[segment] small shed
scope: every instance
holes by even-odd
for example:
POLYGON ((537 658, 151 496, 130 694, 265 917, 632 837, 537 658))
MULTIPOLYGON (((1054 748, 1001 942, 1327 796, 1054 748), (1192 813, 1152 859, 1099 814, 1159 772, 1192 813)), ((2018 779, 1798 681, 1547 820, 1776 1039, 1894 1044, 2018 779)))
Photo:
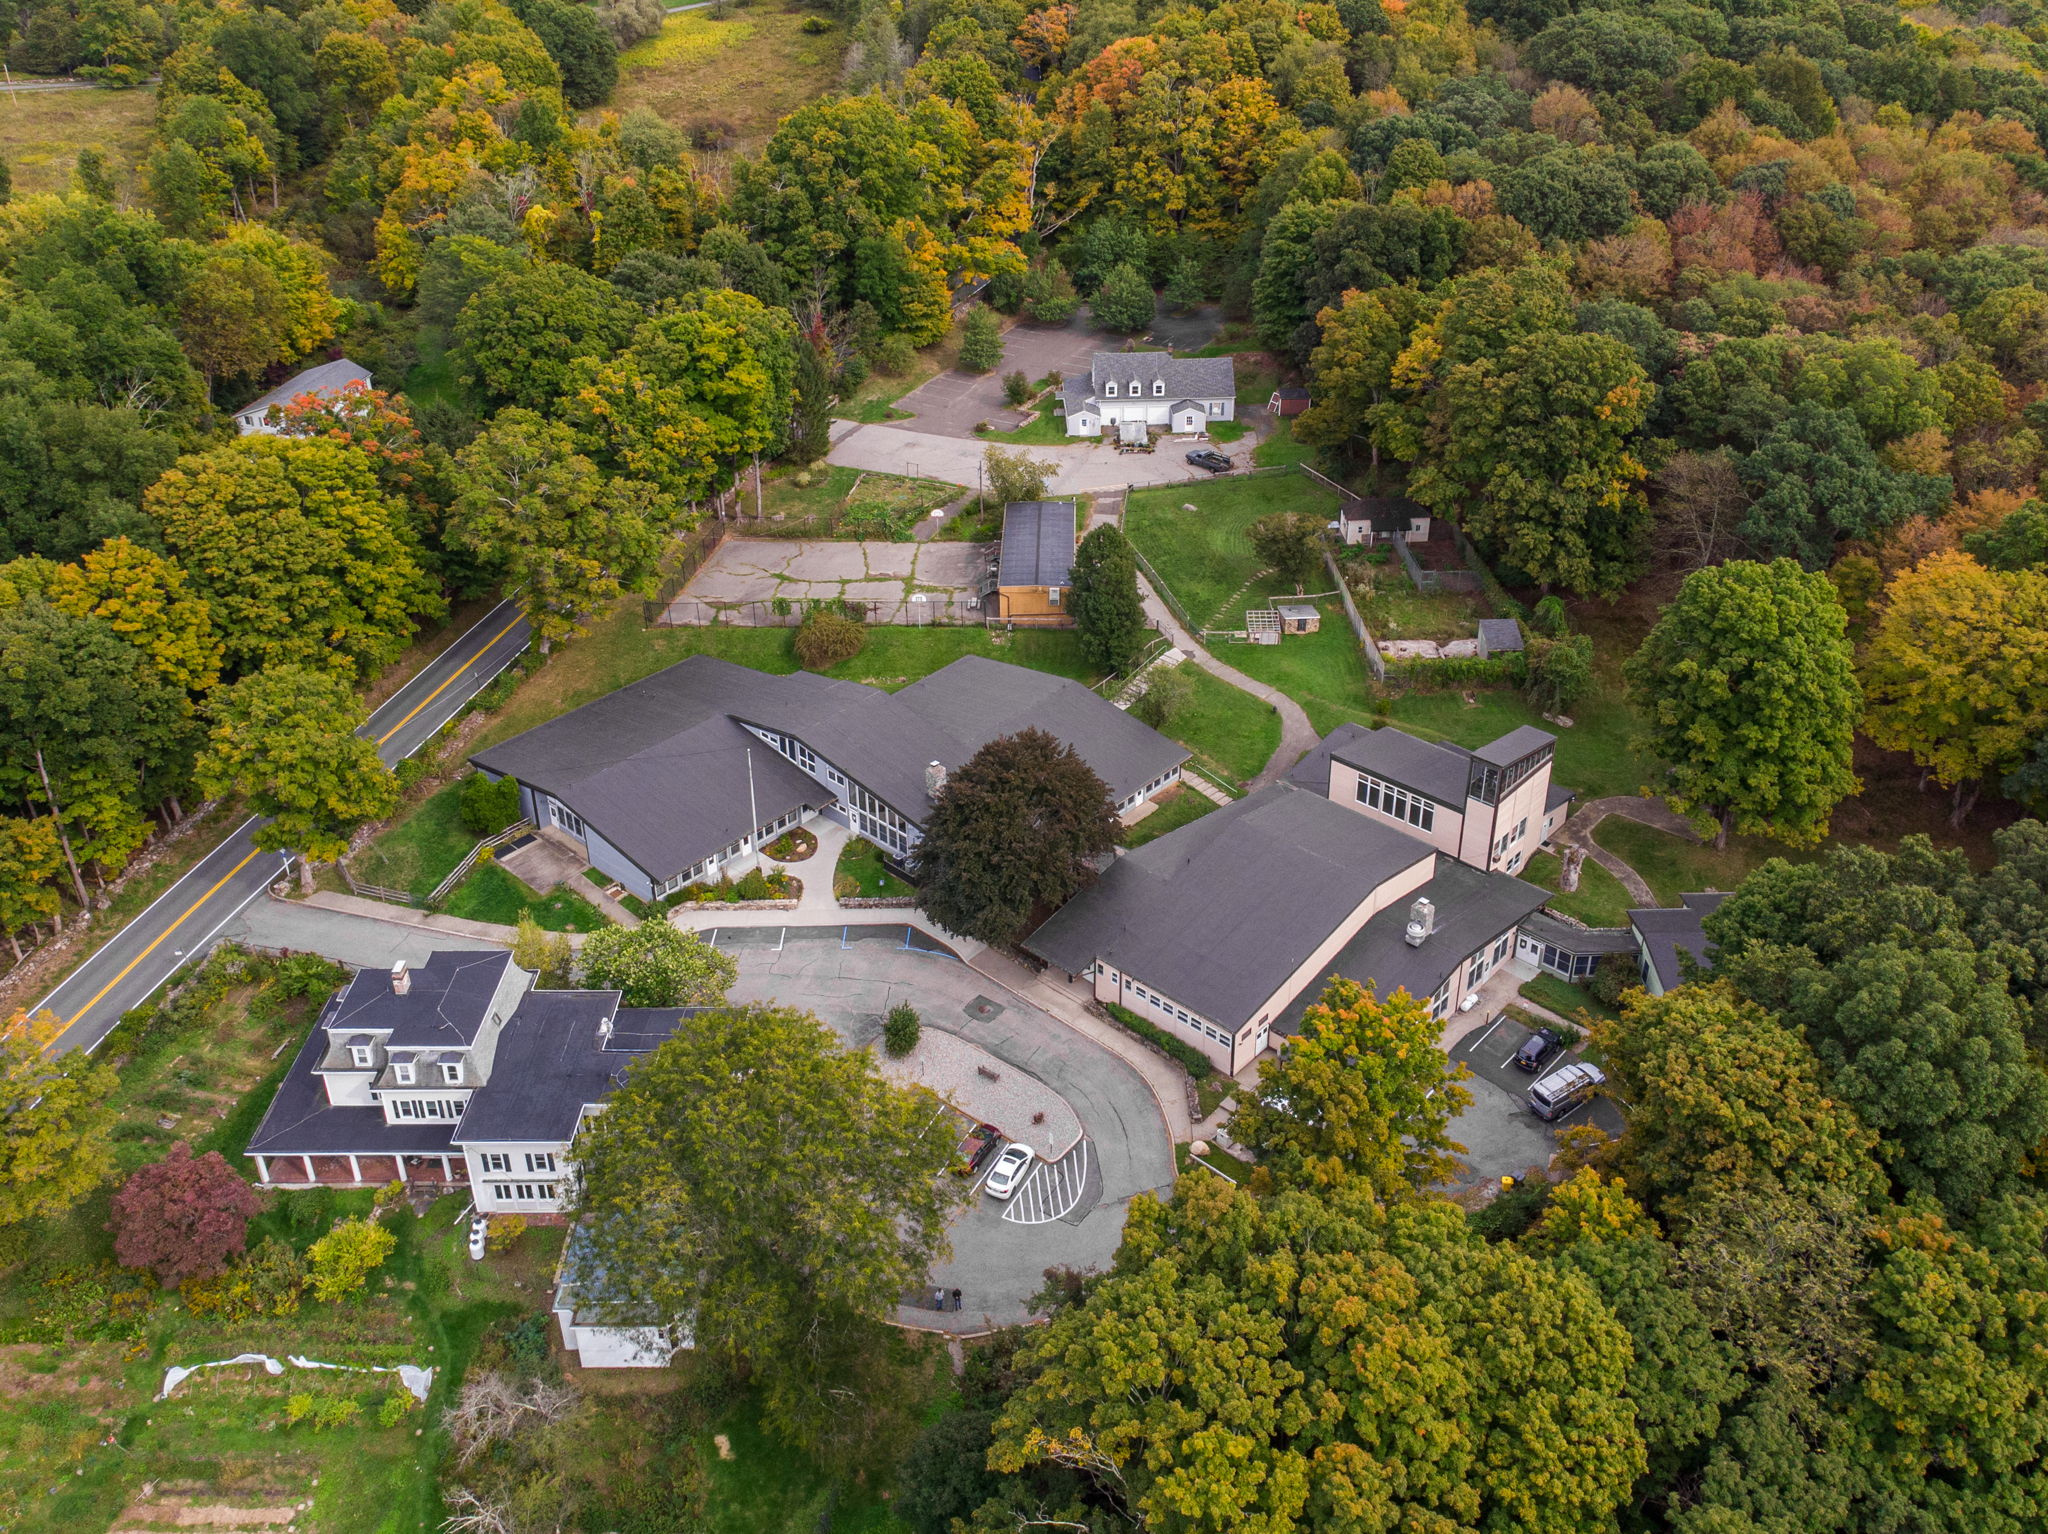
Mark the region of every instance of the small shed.
POLYGON ((1430 535, 1431 515, 1427 508, 1409 499, 1398 497, 1366 497, 1346 500, 1340 512, 1339 527, 1343 541, 1349 544, 1391 542, 1397 539, 1413 544, 1427 541, 1430 535))
POLYGON ((996 580, 997 616, 1000 620, 1037 626, 1064 626, 1073 622, 1065 607, 1076 548, 1077 509, 1074 501, 1032 501, 1006 505, 996 580))
POLYGON ((1275 603, 1275 609, 1278 614, 1283 632, 1304 634, 1318 632, 1320 625, 1320 610, 1312 604, 1275 603))
POLYGON ((1525 647, 1523 634, 1519 622, 1513 618, 1503 619, 1481 619, 1478 624, 1479 656, 1484 659, 1523 651, 1525 647))
POLYGON ((1275 388, 1268 402, 1268 410, 1277 417, 1292 417, 1304 413, 1312 404, 1310 392, 1306 388, 1294 387, 1275 388))

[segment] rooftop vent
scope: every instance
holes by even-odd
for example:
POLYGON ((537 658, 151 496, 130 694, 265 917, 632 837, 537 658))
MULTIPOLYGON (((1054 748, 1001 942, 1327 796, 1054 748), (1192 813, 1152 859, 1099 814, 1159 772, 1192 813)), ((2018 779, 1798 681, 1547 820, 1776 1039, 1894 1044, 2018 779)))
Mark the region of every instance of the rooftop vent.
POLYGON ((925 770, 925 784, 927 795, 935 801, 946 786, 948 776, 946 767, 940 762, 935 760, 928 763, 925 770))
POLYGON ((394 963, 391 968, 391 987, 394 994, 402 996, 409 994, 411 982, 407 961, 401 960, 394 963))
POLYGON ((1434 931, 1434 905, 1427 897, 1420 897, 1413 902, 1404 933, 1405 942, 1412 947, 1420 947, 1434 931))

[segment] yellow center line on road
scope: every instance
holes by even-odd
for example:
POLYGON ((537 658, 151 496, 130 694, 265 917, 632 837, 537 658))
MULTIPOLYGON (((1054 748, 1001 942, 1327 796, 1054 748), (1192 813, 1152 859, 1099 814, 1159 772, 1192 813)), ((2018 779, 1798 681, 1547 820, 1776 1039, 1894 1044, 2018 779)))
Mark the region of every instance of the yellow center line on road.
POLYGON ((386 743, 421 711, 483 657, 496 642, 507 634, 522 621, 524 617, 516 617, 481 647, 475 656, 454 672, 389 730, 377 738, 376 744, 380 746, 386 743))
POLYGON ((225 875, 166 927, 164 931, 64 1023, 65 1029, 74 1025, 174 932, 187 919, 204 905, 259 853, 253 849, 225 875))

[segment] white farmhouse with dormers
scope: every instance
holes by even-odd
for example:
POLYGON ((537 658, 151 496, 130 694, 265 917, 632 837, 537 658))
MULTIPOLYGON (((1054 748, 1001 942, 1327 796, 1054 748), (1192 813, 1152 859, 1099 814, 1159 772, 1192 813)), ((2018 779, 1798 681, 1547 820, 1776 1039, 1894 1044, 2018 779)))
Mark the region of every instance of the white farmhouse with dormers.
POLYGON ((1177 433, 1204 433, 1211 422, 1234 420, 1235 398, 1234 366, 1231 357, 1177 358, 1166 352, 1095 353, 1088 376, 1065 379, 1061 392, 1068 436, 1119 436, 1121 427, 1160 428, 1177 433))

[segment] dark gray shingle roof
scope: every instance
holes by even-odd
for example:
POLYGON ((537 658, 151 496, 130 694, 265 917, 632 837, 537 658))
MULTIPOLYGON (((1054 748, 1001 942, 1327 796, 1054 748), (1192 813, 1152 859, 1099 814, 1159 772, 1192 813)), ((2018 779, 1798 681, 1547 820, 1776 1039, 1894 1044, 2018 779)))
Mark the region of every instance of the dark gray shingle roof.
POLYGON ((1574 953, 1583 954, 1603 954, 1617 952, 1633 952, 1636 947, 1635 934, 1628 928, 1585 928, 1540 910, 1531 914, 1522 924, 1523 935, 1574 953))
POLYGON ((1121 394, 1135 378, 1144 396, 1151 397, 1155 381, 1164 379, 1166 397, 1214 398, 1235 397, 1234 363, 1232 357, 1196 358, 1175 358, 1170 352, 1097 352, 1091 360, 1090 381, 1097 393, 1106 382, 1117 382, 1121 394))
POLYGON ((1373 776, 1419 792, 1462 812, 1466 803, 1471 753, 1452 745, 1426 741, 1390 726, 1372 730, 1359 729, 1331 752, 1335 759, 1373 776))
POLYGON ((1401 988, 1426 1001, 1467 957, 1528 917, 1548 897, 1546 891, 1505 874, 1483 872, 1446 856, 1437 859, 1435 876, 1417 892, 1374 916, 1319 975, 1311 979, 1286 1005, 1274 1031, 1290 1035, 1298 1032, 1303 1011, 1316 1001, 1331 973, 1372 985, 1384 997, 1401 988), (1414 899, 1426 896, 1435 905, 1435 929, 1420 947, 1410 947, 1405 940, 1405 928, 1414 899))
POLYGON ((694 1009, 620 1009, 617 991, 532 991, 498 1039, 490 1082, 474 1094, 454 1137, 459 1145, 515 1141, 570 1141, 586 1106, 602 1102, 633 1059, 665 1041, 694 1009), (608 1037, 601 1028, 608 1019, 615 1023, 608 1037))
POLYGON ((328 1104, 323 1079, 315 1073, 325 1041, 322 1029, 316 1028, 299 1051, 245 1151, 251 1154, 408 1154, 449 1152, 453 1125, 444 1121, 407 1121, 386 1125, 381 1106, 337 1107, 328 1104))
POLYGON ((1072 973, 1101 958, 1226 1027, 1239 1027, 1381 883, 1434 854, 1427 845, 1313 794, 1274 784, 1119 858, 1099 882, 1070 901, 1025 941, 1025 948, 1072 973))
POLYGON ((1071 501, 1010 502, 1005 509, 1000 551, 998 585, 1002 587, 1066 587, 1069 583, 1076 545, 1076 504, 1071 501))
POLYGON ((1651 965, 1666 991, 1684 982, 1679 954, 1686 951, 1702 965, 1708 964, 1708 945, 1702 927, 1703 919, 1729 897, 1724 891, 1681 894, 1681 908, 1648 908, 1628 911, 1632 926, 1640 934, 1651 965))
POLYGON ((1512 618, 1505 619, 1479 619, 1478 630, 1483 652, 1490 655, 1520 651, 1525 648, 1520 623, 1512 618))
POLYGON ((409 970, 409 991, 403 997, 393 991, 388 970, 360 970, 323 1013, 320 1030, 337 1038, 348 1032, 389 1030, 388 1048, 421 1048, 472 1044, 488 1014, 489 1005, 512 966, 509 952, 440 951, 409 970))
POLYGON ((1470 753, 1475 758, 1490 765, 1506 767, 1547 747, 1555 747, 1556 736, 1533 726, 1523 725, 1470 753))

